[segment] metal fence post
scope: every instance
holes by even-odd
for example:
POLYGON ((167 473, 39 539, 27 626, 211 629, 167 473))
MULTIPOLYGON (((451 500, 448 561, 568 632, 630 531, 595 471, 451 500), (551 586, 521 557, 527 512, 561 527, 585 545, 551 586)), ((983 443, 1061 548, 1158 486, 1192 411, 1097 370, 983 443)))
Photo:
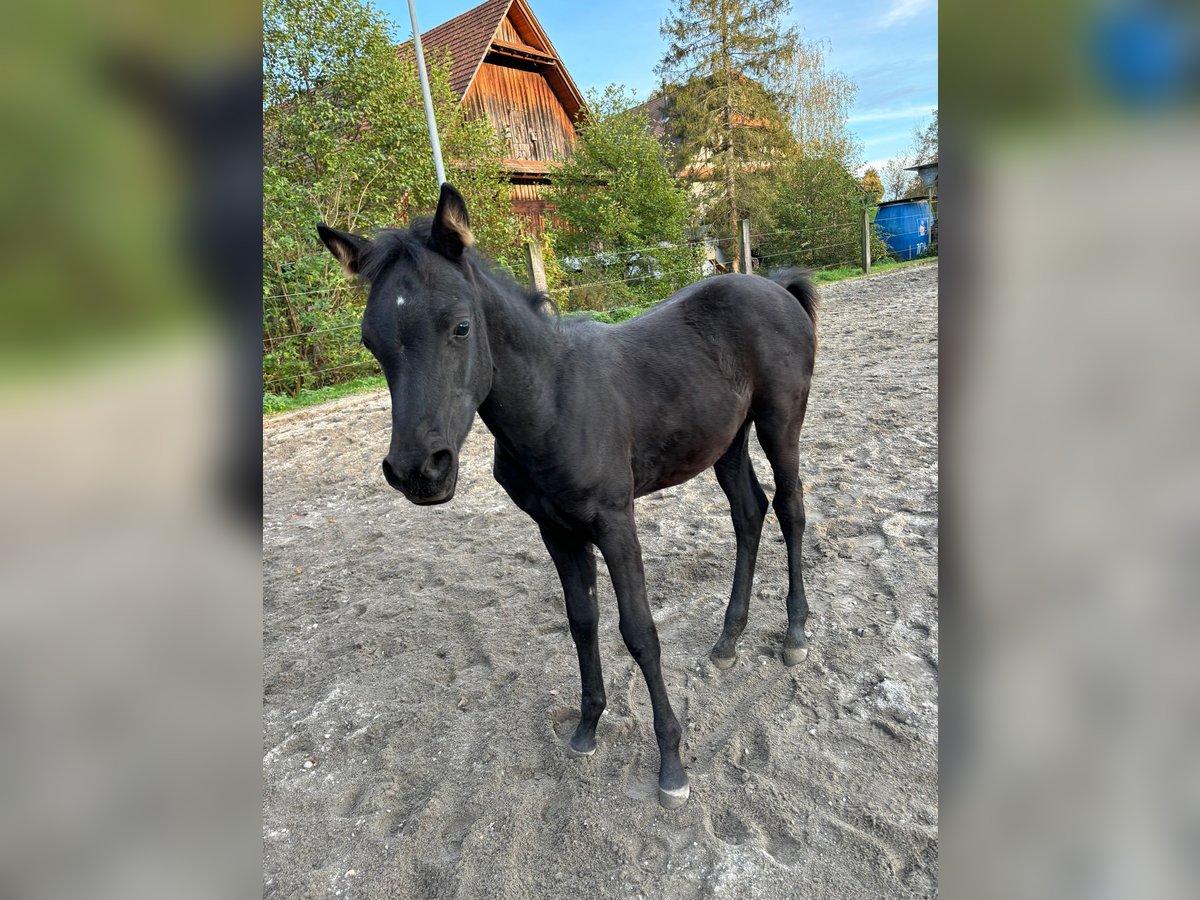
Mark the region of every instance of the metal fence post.
POLYGON ((539 237, 531 237, 525 245, 525 253, 530 289, 539 292, 546 292, 548 287, 545 269, 543 248, 539 237))
POLYGON ((750 243, 750 219, 743 219, 740 221, 739 242, 739 253, 741 260, 741 271, 746 274, 751 274, 753 271, 753 261, 751 256, 750 243))
POLYGON ((864 274, 869 274, 871 267, 871 236, 870 207, 864 204, 863 213, 861 239, 862 244, 861 249, 861 263, 864 274))

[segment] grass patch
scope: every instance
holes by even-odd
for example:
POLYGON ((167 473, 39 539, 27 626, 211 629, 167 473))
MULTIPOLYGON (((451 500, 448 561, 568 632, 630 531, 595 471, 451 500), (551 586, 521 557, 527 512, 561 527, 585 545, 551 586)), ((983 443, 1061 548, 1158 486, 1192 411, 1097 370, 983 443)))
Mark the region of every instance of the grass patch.
MULTIPOLYGON (((855 278, 864 277, 860 266, 853 265, 813 272, 813 278, 819 284, 846 280, 855 278)), ((930 262, 936 261, 937 256, 924 256, 911 260, 901 261, 886 259, 872 262, 871 275, 930 262)))
POLYGON ((296 397, 285 394, 263 393, 263 415, 284 413, 362 392, 386 387, 386 381, 383 375, 358 378, 339 384, 313 389, 302 389, 296 397))
POLYGON ((593 312, 591 317, 596 321, 611 324, 616 324, 633 318, 657 304, 656 302, 641 306, 622 306, 609 311, 593 312))

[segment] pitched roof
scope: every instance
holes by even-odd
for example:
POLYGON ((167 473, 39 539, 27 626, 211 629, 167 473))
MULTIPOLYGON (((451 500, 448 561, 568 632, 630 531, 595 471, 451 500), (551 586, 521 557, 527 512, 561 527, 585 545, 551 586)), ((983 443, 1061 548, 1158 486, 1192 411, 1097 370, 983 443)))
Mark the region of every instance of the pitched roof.
MULTIPOLYGON (((494 42, 499 46, 520 50, 532 50, 556 61, 545 74, 548 82, 572 120, 587 107, 585 102, 526 0, 487 0, 478 6, 430 29, 420 35, 425 52, 451 53, 450 86, 461 100, 465 96, 494 42), (520 23, 520 30, 530 36, 517 45, 496 37, 506 16, 520 23)), ((400 53, 412 53, 410 40, 399 48, 400 53)))
POLYGON ((514 0, 488 0, 484 3, 423 33, 422 44, 424 49, 450 53, 452 60, 450 79, 451 87, 460 98, 465 94, 499 27, 514 0))
POLYGON ((667 96, 663 93, 658 93, 643 103, 631 108, 629 111, 644 114, 649 118, 653 134, 661 140, 667 138, 666 119, 667 96))

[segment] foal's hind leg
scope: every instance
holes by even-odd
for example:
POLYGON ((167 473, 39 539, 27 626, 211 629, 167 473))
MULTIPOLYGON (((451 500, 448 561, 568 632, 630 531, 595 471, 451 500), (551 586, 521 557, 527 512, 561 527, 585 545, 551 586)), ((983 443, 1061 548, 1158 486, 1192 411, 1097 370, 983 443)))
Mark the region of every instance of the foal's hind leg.
POLYGON ((756 416, 756 432, 760 443, 772 467, 777 486, 772 504, 779 520, 787 550, 789 582, 787 598, 788 628, 784 639, 783 660, 790 667, 804 661, 808 654, 808 642, 804 631, 808 608, 801 572, 802 540, 806 521, 802 485, 799 475, 799 436, 807 400, 807 389, 798 408, 772 411, 756 416))
POLYGON ((768 500, 754 474, 748 447, 750 423, 749 418, 714 468, 719 483, 729 500, 737 547, 734 577, 729 604, 725 616, 722 634, 711 652, 712 661, 719 668, 729 668, 736 660, 736 643, 745 627, 762 526, 768 506, 768 500))
POLYGON ((582 689, 580 721, 569 743, 570 752, 577 756, 591 755, 595 750, 595 729, 606 704, 605 690, 598 647, 598 608, 596 588, 596 564, 592 545, 588 541, 568 532, 541 526, 542 537, 554 561, 562 583, 568 619, 579 661, 582 689))

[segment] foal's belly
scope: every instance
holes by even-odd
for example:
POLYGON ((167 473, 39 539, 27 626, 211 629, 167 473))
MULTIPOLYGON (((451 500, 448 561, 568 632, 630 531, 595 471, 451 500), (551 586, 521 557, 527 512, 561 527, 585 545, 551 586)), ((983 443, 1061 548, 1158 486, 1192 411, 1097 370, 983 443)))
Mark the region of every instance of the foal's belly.
POLYGON ((748 404, 740 403, 715 415, 710 408, 700 428, 689 428, 673 422, 653 439, 642 441, 633 467, 635 476, 635 496, 641 496, 685 482, 711 467, 721 458, 735 438, 748 413, 748 404))
POLYGON ((635 496, 639 497, 683 483, 689 480, 712 466, 721 457, 723 450, 710 460, 697 463, 689 463, 661 473, 656 478, 638 486, 635 491, 635 496))

